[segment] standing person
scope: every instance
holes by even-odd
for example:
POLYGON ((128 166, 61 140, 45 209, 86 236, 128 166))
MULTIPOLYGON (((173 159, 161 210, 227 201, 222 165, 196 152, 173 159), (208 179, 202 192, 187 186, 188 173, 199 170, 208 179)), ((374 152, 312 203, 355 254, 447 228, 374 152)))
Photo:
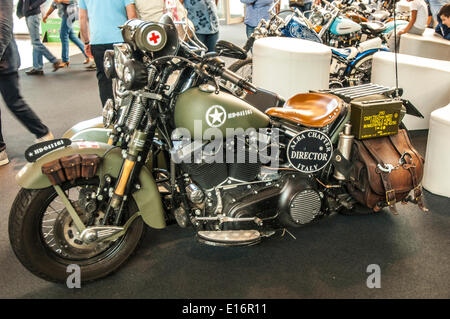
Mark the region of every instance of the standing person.
MULTIPOLYGON (((18 74, 18 69, 20 65, 20 58, 14 38, 13 33, 13 0, 0 0, 0 91, 6 105, 21 123, 32 133, 37 137, 36 142, 40 142, 53 139, 53 135, 26 103, 21 96, 19 91, 18 74)), ((2 136, 1 121, 1 111, 0 114, 0 166, 5 165, 9 162, 6 152, 6 145, 2 136)))
MULTIPOLYGON (((321 0, 290 0, 289 2, 289 6, 298 8, 302 13, 305 13, 305 17, 309 18, 310 14, 311 14, 312 4, 319 5, 321 4, 321 0)), ((333 2, 333 0, 329 0, 329 2, 333 2)))
POLYGON ((109 98, 113 98, 112 84, 112 80, 107 78, 104 71, 103 62, 103 57, 106 50, 113 50, 113 43, 120 43, 124 41, 119 26, 123 25, 128 19, 136 18, 135 0, 79 0, 79 14, 81 35, 85 42, 85 50, 87 54, 92 53, 95 62, 100 96, 102 107, 109 98))
POLYGON ((163 15, 168 12, 172 13, 172 18, 176 21, 182 21, 186 15, 186 11, 182 5, 179 0, 154 0, 150 1, 146 0, 135 0, 136 10, 137 15, 140 20, 151 22, 158 22, 163 15))
MULTIPOLYGON (((403 34, 408 33, 418 35, 422 35, 427 27, 428 15, 428 11, 426 3, 422 0, 406 0, 410 2, 411 12, 410 20, 408 24, 404 29, 400 30, 397 34, 397 51, 399 47, 400 36, 403 34)), ((395 41, 394 35, 392 35, 389 40, 389 47, 394 50, 395 41)))
POLYGON ((138 18, 144 21, 153 22, 158 22, 163 15, 166 11, 165 0, 154 0, 150 1, 146 0, 135 0, 136 11, 138 18))
POLYGON ((77 4, 75 0, 54 0, 51 5, 49 9, 43 18, 44 24, 50 15, 56 8, 58 11, 58 16, 62 19, 61 21, 60 36, 62 48, 62 63, 64 67, 68 67, 70 62, 69 61, 69 39, 78 47, 83 54, 85 58, 83 64, 87 64, 91 61, 84 49, 84 46, 80 39, 76 35, 72 26, 74 21, 78 20, 78 9, 77 4))
POLYGON ((434 20, 437 21, 439 16, 439 12, 440 8, 446 4, 450 3, 450 1, 448 0, 429 0, 431 12, 434 20))
POLYGON ((275 0, 239 0, 246 5, 244 23, 246 26, 246 30, 247 38, 249 38, 254 31, 255 27, 259 24, 260 20, 263 19, 267 21, 270 19, 270 15, 269 10, 273 4, 275 0))
POLYGON ((208 51, 215 51, 215 46, 219 36, 219 19, 217 9, 218 0, 180 0, 188 12, 188 19, 191 20, 195 28, 195 33, 198 38, 208 49, 208 51))
POLYGON ((53 71, 57 70, 63 66, 60 60, 55 57, 45 46, 41 41, 40 36, 40 30, 41 12, 40 7, 46 0, 19 0, 16 13, 19 18, 25 17, 28 30, 29 30, 31 40, 33 48, 33 68, 25 73, 28 75, 43 75, 43 57, 53 64, 53 71))

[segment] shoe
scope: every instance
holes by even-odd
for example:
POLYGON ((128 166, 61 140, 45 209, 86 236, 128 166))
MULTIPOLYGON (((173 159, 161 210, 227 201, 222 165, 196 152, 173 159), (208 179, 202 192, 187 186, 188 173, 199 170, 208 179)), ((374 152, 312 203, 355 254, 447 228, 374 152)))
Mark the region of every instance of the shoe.
POLYGON ((28 75, 44 75, 44 74, 43 70, 37 70, 33 68, 31 70, 24 72, 28 75))
POLYGON ((47 134, 42 137, 36 139, 35 142, 36 143, 38 143, 46 141, 53 140, 54 138, 53 134, 49 131, 47 134))
POLYGON ((5 150, 4 150, 0 152, 0 166, 1 166, 5 165, 9 163, 9 160, 7 154, 5 150))
POLYGON ((68 68, 70 63, 68 60, 67 62, 63 62, 61 63, 61 67, 65 67, 68 68))
POLYGON ((83 64, 87 64, 90 63, 90 59, 88 56, 83 63, 83 64))
POLYGON ((65 67, 65 62, 62 62, 62 61, 58 59, 57 61, 53 63, 53 72, 55 72, 59 69, 65 67))
POLYGON ((96 66, 95 62, 92 62, 90 65, 86 66, 86 69, 91 70, 96 70, 96 66))

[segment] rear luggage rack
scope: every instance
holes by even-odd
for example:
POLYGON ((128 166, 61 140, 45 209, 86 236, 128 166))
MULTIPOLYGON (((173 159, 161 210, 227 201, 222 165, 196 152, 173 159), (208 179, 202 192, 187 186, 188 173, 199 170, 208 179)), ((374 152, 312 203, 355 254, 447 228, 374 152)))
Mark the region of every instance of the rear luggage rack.
POLYGON ((349 103, 354 99, 358 98, 372 95, 377 94, 381 94, 389 98, 398 97, 402 95, 404 90, 398 89, 398 96, 396 92, 397 90, 396 88, 387 87, 377 84, 368 83, 356 86, 340 88, 328 89, 326 90, 310 91, 316 93, 328 93, 333 94, 339 97, 347 103, 349 103))

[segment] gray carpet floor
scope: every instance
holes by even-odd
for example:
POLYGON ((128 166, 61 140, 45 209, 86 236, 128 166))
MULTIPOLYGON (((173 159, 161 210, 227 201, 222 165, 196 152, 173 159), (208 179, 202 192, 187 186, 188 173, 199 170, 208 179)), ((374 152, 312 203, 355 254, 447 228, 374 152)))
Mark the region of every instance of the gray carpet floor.
MULTIPOLYGON (((450 199, 425 192, 425 201, 431 212, 425 214, 413 205, 400 206, 398 217, 386 210, 370 216, 354 217, 334 215, 302 228, 290 230, 296 239, 287 234, 283 237, 278 236, 252 247, 230 248, 209 247, 196 242, 191 229, 181 229, 176 224, 161 230, 148 229, 144 243, 133 258, 115 274, 99 281, 84 285, 79 289, 69 289, 64 285, 49 283, 32 275, 19 263, 10 247, 7 230, 9 210, 19 188, 13 177, 25 162, 23 152, 35 138, 12 117, 1 100, 3 129, 11 164, 0 168, 0 298, 262 298, 450 298, 450 199), (366 287, 367 267, 375 263, 381 267, 381 289, 370 289, 366 287)), ((101 109, 94 72, 85 71, 80 55, 72 59, 71 67, 54 73, 47 67, 45 77, 28 77, 21 72, 21 85, 23 96, 49 127, 58 136, 75 123, 98 116, 101 109)), ((426 132, 419 132, 414 135, 414 142, 421 153, 425 152, 426 132)), ((243 27, 236 27, 229 32, 232 41, 237 31, 243 32, 243 27)), ((238 44, 242 43, 242 36, 238 36, 238 44)))

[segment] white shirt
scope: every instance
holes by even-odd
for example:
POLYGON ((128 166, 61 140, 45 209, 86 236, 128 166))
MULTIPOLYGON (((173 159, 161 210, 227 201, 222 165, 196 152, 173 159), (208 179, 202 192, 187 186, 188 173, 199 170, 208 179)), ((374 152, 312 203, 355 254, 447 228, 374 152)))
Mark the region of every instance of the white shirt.
POLYGON ((165 12, 165 0, 135 0, 136 9, 138 18, 144 21, 153 22, 158 22, 161 17, 165 12))
POLYGON ((410 2, 411 11, 415 10, 417 11, 417 15, 416 20, 413 26, 419 29, 425 29, 427 25, 428 16, 428 12, 426 3, 422 0, 412 0, 414 1, 410 2))

